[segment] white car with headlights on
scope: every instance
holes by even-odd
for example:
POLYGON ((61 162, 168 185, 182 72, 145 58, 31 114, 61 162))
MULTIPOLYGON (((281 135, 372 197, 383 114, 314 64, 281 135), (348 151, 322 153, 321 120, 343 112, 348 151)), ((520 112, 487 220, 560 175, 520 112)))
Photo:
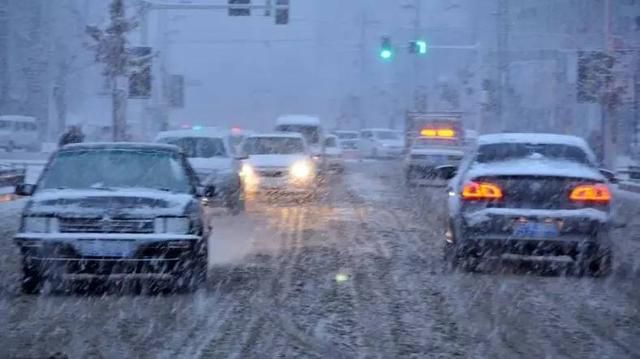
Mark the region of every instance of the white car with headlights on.
POLYGON ((38 293, 44 281, 60 284, 68 280, 99 278, 114 280, 127 279, 142 279, 166 282, 177 288, 194 289, 205 280, 207 269, 207 239, 210 228, 201 204, 202 197, 214 195, 214 187, 200 187, 196 176, 182 152, 176 146, 156 144, 105 143, 67 145, 53 154, 36 185, 21 184, 15 189, 18 195, 31 196, 23 211, 19 230, 14 238, 22 257, 22 290, 26 293, 38 293))
POLYGON ((316 168, 304 137, 297 133, 273 133, 271 134, 258 134, 249 136, 243 141, 242 154, 247 157, 242 166, 241 172, 246 192, 266 192, 308 193, 316 188, 316 168))

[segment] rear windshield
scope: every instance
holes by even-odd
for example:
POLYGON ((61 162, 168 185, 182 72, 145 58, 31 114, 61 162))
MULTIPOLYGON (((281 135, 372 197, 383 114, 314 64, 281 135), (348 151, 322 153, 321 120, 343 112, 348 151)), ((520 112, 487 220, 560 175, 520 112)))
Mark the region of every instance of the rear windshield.
POLYGON ((244 142, 243 149, 244 154, 249 155, 283 154, 296 154, 305 152, 303 142, 301 138, 285 137, 253 137, 248 139, 244 142))
POLYGON ((193 185, 186 168, 180 156, 176 153, 163 151, 109 149, 97 149, 93 150, 77 150, 60 152, 52 161, 49 167, 44 173, 38 189, 103 189, 107 190, 118 188, 147 188, 180 193, 190 193, 193 185))
POLYGON ((586 164, 590 164, 587 154, 580 148, 575 146, 562 144, 539 144, 517 143, 497 143, 483 145, 479 147, 476 162, 484 163, 527 158, 545 158, 559 160, 566 160, 586 164))
POLYGON ((192 158, 228 157, 224 144, 223 138, 193 137, 180 137, 178 138, 167 138, 160 140, 160 142, 175 145, 181 148, 187 157, 192 158))

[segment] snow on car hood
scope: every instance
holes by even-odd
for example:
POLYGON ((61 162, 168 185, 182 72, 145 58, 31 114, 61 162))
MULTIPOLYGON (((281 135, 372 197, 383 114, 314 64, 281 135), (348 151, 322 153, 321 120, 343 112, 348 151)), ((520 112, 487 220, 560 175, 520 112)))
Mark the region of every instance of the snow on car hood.
POLYGON ((52 214, 64 216, 96 216, 113 212, 112 216, 133 217, 179 216, 184 214, 187 206, 193 201, 193 196, 189 194, 168 192, 144 188, 133 189, 99 190, 75 190, 71 189, 39 191, 31 198, 25 209, 28 214, 39 214, 48 215, 52 214))
POLYGON ((247 161, 249 163, 253 166, 258 168, 263 167, 288 167, 292 165, 298 161, 309 160, 308 156, 300 154, 293 154, 291 155, 251 155, 247 161))
POLYGON ((596 181, 604 182, 605 179, 598 170, 587 165, 571 161, 544 159, 520 159, 516 160, 487 163, 476 163, 466 174, 466 179, 488 176, 502 176, 519 175, 542 176, 554 176, 590 179, 596 181))
POLYGON ((207 171, 232 171, 232 159, 228 157, 213 157, 211 158, 188 158, 188 160, 191 165, 196 172, 207 171))

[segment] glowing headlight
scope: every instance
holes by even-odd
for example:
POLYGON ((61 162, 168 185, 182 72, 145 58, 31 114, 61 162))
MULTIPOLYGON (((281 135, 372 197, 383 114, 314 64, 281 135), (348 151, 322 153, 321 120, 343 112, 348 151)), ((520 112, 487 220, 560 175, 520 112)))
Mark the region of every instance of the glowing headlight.
POLYGON ((155 219, 155 233, 183 234, 188 234, 190 229, 190 222, 189 218, 185 217, 163 217, 155 219))
POLYGON ((246 163, 243 163, 239 174, 243 177, 251 177, 255 175, 254 169, 253 168, 250 164, 246 163))
POLYGON ((29 233, 43 233, 58 232, 58 222, 57 218, 41 217, 24 217, 23 222, 23 226, 22 231, 29 233))
POLYGON ((290 169, 290 173, 294 178, 301 179, 306 179, 310 177, 312 173, 312 169, 310 164, 306 162, 302 161, 295 163, 290 169))

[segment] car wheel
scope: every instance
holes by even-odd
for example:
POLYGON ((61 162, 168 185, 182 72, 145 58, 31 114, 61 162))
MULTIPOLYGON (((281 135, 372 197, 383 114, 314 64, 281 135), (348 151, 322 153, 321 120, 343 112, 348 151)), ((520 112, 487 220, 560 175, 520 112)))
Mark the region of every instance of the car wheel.
POLYGON ((238 190, 231 200, 228 201, 226 206, 232 215, 237 215, 244 211, 245 209, 245 201, 244 196, 242 192, 242 190, 238 190))
POLYGON ((611 253, 604 253, 585 258, 578 261, 579 273, 581 275, 588 275, 594 277, 606 277, 611 273, 612 269, 613 258, 611 253))
POLYGON ((41 273, 39 269, 35 266, 27 262, 29 261, 23 258, 23 272, 21 284, 21 289, 24 294, 37 294, 41 292, 42 286, 44 282, 44 278, 41 273))
POLYGON ((208 254, 205 248, 204 253, 199 253, 187 259, 186 260, 181 267, 183 272, 176 279, 176 283, 175 287, 182 292, 194 292, 206 282, 208 266, 208 254))

